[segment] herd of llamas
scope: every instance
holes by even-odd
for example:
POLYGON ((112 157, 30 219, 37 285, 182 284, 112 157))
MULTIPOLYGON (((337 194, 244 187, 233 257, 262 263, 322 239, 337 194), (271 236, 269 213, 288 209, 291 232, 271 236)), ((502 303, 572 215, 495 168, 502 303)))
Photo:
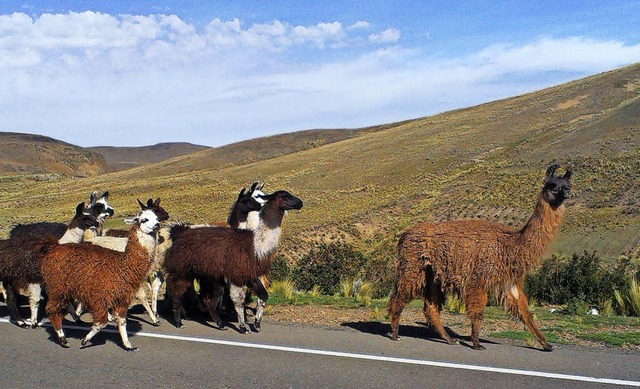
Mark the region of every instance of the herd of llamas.
MULTIPOLYGON (((109 193, 92 192, 86 207, 84 202, 77 205, 73 218, 68 224, 46 222, 15 225, 8 239, 0 240, 0 278, 10 319, 21 327, 36 327, 40 324, 39 305, 43 297, 46 302, 45 312, 61 346, 69 347, 62 326, 62 319, 66 312, 77 322, 84 311, 92 316, 92 328, 80 343, 85 348, 94 336, 111 321, 115 322, 125 350, 135 350, 128 338, 126 324, 127 312, 135 298, 141 302, 154 326, 160 324, 157 308, 161 285, 166 284, 166 301, 176 327, 182 328, 186 302, 195 302, 208 313, 219 329, 226 329, 221 313, 223 296, 227 290, 237 318, 239 333, 251 333, 245 317, 246 294, 249 289, 258 297, 252 330, 258 332, 268 293, 267 276, 282 234, 282 221, 287 210, 300 210, 303 206, 302 200, 282 189, 266 195, 255 181, 250 188, 241 190, 232 206, 226 224, 195 225, 179 222, 161 223, 169 219, 169 214, 160 204, 160 199, 138 202, 140 209, 134 217, 124 221, 131 226, 128 230, 104 229, 105 219, 114 215, 114 209, 108 204, 109 193), (18 308, 19 295, 28 296, 31 318, 23 319, 18 308), (194 280, 198 280, 199 292, 195 291, 194 280)), ((514 230, 499 224, 480 220, 460 220, 418 224, 401 233, 397 247, 397 272, 389 303, 391 340, 399 340, 400 316, 406 304, 420 296, 424 301, 424 314, 427 321, 448 344, 458 343, 444 328, 438 315, 448 294, 457 294, 463 298, 471 324, 472 349, 484 349, 479 340, 480 327, 489 293, 499 298, 506 310, 523 323, 546 351, 553 350, 533 320, 523 288, 525 275, 537 264, 557 233, 565 213, 564 202, 570 194, 571 169, 567 168, 562 176, 556 174, 559 164, 548 166, 533 214, 521 229, 514 230)))

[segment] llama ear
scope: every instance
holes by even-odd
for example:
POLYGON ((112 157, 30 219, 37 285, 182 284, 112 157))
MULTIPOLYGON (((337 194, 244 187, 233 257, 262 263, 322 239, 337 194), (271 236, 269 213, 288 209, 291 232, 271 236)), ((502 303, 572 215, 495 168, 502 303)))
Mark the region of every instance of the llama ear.
POLYGON ((569 167, 567 167, 565 174, 564 173, 563 178, 569 180, 571 178, 572 174, 572 169, 569 165, 569 167))
POLYGON ((99 197, 102 198, 108 199, 109 195, 109 193, 110 192, 106 191, 99 197))
POLYGON ((254 181, 251 186, 249 191, 250 193, 254 192, 258 184, 258 181, 254 181))
POLYGON ((82 202, 78 204, 75 210, 75 216, 79 216, 83 214, 85 208, 85 204, 86 203, 82 202))
POLYGON ((239 192, 238 197, 237 199, 239 200, 240 199, 244 196, 245 192, 245 188, 241 188, 243 189, 239 192))
POLYGON ((156 198, 156 199, 152 204, 152 206, 157 207, 159 206, 161 200, 159 199, 161 198, 156 198))
POLYGON ((147 201, 147 208, 149 208, 153 206, 153 201, 150 197, 147 201))
POLYGON ((264 181, 262 185, 260 185, 257 189, 261 191, 262 191, 262 190, 264 187, 266 183, 264 181))
POLYGON ((556 163, 551 165, 547 168, 545 178, 545 182, 551 178, 554 174, 557 169, 558 169, 559 165, 559 164, 556 163))
POLYGON ((138 199, 136 199, 142 210, 144 210, 148 208, 138 199))
POLYGON ((90 194, 89 203, 91 205, 95 204, 96 200, 97 200, 97 196, 98 192, 96 191, 94 191, 90 194))

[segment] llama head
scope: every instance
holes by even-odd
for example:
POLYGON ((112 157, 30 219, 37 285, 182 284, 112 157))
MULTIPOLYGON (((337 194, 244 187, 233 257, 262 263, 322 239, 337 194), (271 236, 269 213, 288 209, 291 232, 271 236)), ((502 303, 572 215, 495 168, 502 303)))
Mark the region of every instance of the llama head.
POLYGON ((267 200, 266 200, 261 196, 265 196, 265 194, 262 190, 265 184, 264 182, 263 184, 258 186, 258 181, 255 181, 250 188, 248 192, 250 196, 251 196, 258 202, 262 205, 266 204, 267 200))
POLYGON ((302 208, 303 204, 302 200, 288 192, 284 190, 279 190, 269 195, 264 195, 258 196, 263 199, 268 203, 273 202, 279 210, 289 210, 294 209, 298 210, 302 208))
POLYGON ((77 228, 83 231, 87 230, 91 228, 97 228, 99 225, 99 223, 95 216, 90 212, 89 208, 85 208, 85 203, 81 201, 77 206, 75 210, 75 214, 73 218, 68 227, 69 230, 75 229, 77 228))
POLYGON ((234 207, 239 207, 240 212, 247 214, 253 211, 260 211, 264 202, 254 197, 254 193, 252 189, 246 192, 244 188, 240 191, 234 207))
POLYGON ((124 219, 125 223, 130 224, 138 225, 140 230, 147 234, 153 234, 160 229, 160 222, 158 217, 154 211, 150 209, 145 209, 140 211, 139 211, 133 219, 124 219))
POLYGON ((108 203, 108 198, 109 194, 106 190, 102 195, 98 196, 98 191, 93 191, 90 195, 89 204, 88 208, 90 211, 99 222, 103 222, 107 217, 113 216, 115 210, 108 203))
POLYGON ((137 201, 140 206, 142 211, 149 210, 153 211, 156 215, 159 221, 164 221, 169 219, 169 214, 164 208, 160 206, 160 198, 158 198, 154 201, 150 198, 148 200, 146 205, 142 203, 138 198, 137 201))
POLYGON ((571 190, 571 186, 570 179, 572 174, 572 170, 569 166, 563 175, 554 175, 559 166, 558 164, 552 164, 547 169, 542 190, 542 198, 554 208, 556 208, 563 204, 564 200, 569 197, 571 190))

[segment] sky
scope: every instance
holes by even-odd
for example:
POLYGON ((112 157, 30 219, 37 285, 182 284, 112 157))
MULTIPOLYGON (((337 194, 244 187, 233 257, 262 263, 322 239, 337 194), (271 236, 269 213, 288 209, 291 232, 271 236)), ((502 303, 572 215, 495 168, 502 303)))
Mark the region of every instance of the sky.
POLYGON ((188 142, 211 147, 257 137, 316 128, 355 128, 417 118, 525 93, 640 62, 640 1, 424 1, 332 0, 316 1, 268 0, 206 1, 23 1, 1 0, 0 5, 0 131, 41 134, 82 146, 139 146, 167 142, 188 142))

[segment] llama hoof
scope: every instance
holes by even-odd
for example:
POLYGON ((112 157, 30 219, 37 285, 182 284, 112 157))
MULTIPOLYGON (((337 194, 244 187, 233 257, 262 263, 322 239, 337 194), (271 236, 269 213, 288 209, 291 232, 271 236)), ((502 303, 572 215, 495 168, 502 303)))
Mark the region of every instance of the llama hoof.
POLYGON ((154 322, 153 322, 150 324, 157 327, 160 326, 160 322, 158 321, 154 322))
POLYGON ((64 348, 69 348, 70 346, 65 337, 61 337, 60 339, 59 337, 58 343, 64 348))
POLYGON ((390 339, 393 341, 399 341, 402 339, 396 334, 390 333, 392 334, 389 334, 390 339))
POLYGON ((475 350, 480 351, 485 350, 487 349, 483 346, 478 344, 479 345, 474 345, 471 347, 475 350))
POLYGON ((81 342, 81 349, 82 349, 90 345, 89 341, 88 341, 84 339, 82 339, 81 342))
POLYGON ((131 352, 136 352, 140 350, 136 347, 132 347, 130 348, 126 348, 126 351, 131 352))
POLYGON ((447 342, 447 344, 452 345, 458 345, 461 343, 458 340, 454 339, 448 339, 447 342))
POLYGON ((241 327, 239 328, 239 332, 242 334, 250 334, 251 332, 249 328, 245 326, 246 327, 241 327))
POLYGON ((39 323, 32 323, 31 325, 31 329, 35 329, 39 328, 39 323))
POLYGON ((261 329, 261 325, 260 321, 255 321, 253 325, 255 333, 256 332, 260 332, 261 329))
POLYGON ((543 351, 548 352, 550 352, 554 350, 554 347, 551 345, 548 344, 543 346, 543 351))
POLYGON ((22 321, 18 321, 17 323, 20 328, 24 328, 25 329, 30 327, 30 324, 25 323, 27 322, 22 321))

